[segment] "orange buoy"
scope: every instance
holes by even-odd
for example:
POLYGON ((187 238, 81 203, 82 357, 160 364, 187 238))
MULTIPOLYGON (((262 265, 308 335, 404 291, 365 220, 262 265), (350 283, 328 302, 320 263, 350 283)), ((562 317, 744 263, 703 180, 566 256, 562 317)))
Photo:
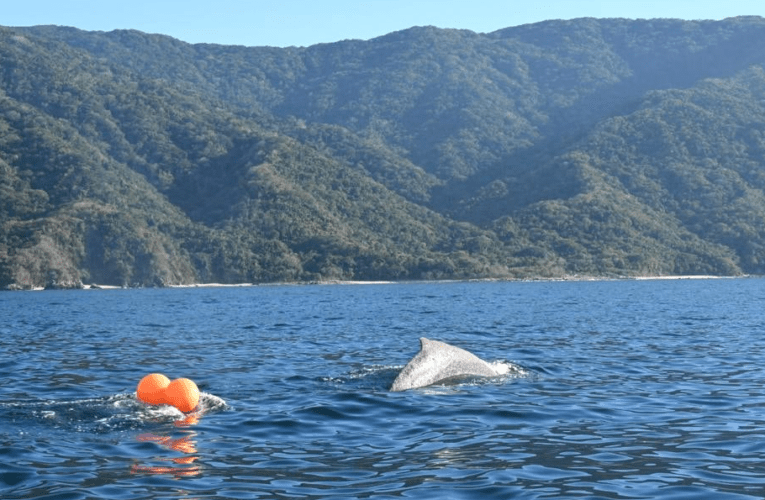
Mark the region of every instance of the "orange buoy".
POLYGON ((165 375, 157 373, 153 373, 144 377, 139 383, 136 391, 138 399, 146 403, 154 405, 169 404, 184 412, 190 412, 197 406, 200 396, 198 388, 192 380, 185 378, 176 379, 171 382, 165 375))
POLYGON ((152 373, 142 378, 137 387, 137 397, 142 401, 153 405, 166 404, 165 391, 170 383, 170 381, 165 375, 157 373, 152 373))
POLYGON ((200 396, 197 385, 191 380, 186 378, 180 378, 172 381, 165 390, 165 402, 174 406, 183 412, 190 412, 197 406, 200 396))

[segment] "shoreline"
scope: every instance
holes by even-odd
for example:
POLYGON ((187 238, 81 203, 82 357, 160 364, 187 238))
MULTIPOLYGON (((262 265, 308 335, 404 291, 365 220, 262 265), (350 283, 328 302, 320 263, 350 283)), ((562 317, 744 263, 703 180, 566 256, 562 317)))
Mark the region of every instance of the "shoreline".
MULTIPOLYGON (((605 277, 572 275, 574 276, 526 278, 474 278, 443 280, 404 280, 400 281, 388 280, 324 280, 305 282, 242 283, 229 284, 225 283, 203 283, 168 285, 161 287, 127 287, 97 284, 83 284, 81 288, 60 288, 55 290, 115 290, 149 288, 231 288, 277 286, 329 286, 388 285, 422 283, 514 282, 522 283, 559 282, 591 282, 614 281, 649 281, 672 280, 710 280, 729 279, 762 278, 758 275, 721 276, 711 275, 681 275, 605 277)), ((44 287, 8 289, 2 291, 46 291, 44 287)))

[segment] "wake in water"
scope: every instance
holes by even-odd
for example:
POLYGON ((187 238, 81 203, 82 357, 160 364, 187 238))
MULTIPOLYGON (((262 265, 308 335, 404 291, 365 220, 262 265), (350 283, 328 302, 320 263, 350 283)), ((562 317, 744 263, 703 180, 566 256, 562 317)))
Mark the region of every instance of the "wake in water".
POLYGON ((152 406, 139 401, 135 394, 118 394, 99 398, 65 399, 42 401, 13 401, 0 403, 0 421, 10 422, 16 435, 10 437, 34 442, 41 436, 47 439, 53 434, 58 434, 57 442, 65 443, 82 434, 100 435, 131 431, 151 427, 151 432, 143 433, 127 442, 155 443, 157 447, 138 460, 139 452, 129 470, 129 474, 160 474, 178 477, 199 475, 201 467, 197 462, 196 434, 192 429, 204 415, 224 409, 228 406, 220 397, 202 392, 196 410, 185 414, 171 405, 152 406))
POLYGON ((140 428, 148 422, 162 422, 181 421, 191 415, 198 417, 211 412, 226 408, 226 402, 218 396, 202 392, 198 406, 191 414, 186 414, 169 405, 152 406, 141 402, 132 394, 120 394, 96 398, 0 402, 0 416, 3 420, 14 423, 20 435, 34 431, 36 427, 72 432, 80 432, 102 434, 116 431, 140 428))

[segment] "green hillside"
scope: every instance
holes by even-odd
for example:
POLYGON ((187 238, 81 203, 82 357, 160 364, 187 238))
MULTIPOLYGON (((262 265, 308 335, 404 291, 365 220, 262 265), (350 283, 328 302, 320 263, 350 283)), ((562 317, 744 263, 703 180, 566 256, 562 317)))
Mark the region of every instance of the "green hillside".
POLYGON ((584 19, 533 24, 485 34, 428 27, 414 28, 373 39, 286 49, 186 44, 168 37, 131 31, 86 32, 64 27, 0 28, 0 288, 75 287, 83 283, 127 286, 284 281, 551 277, 571 275, 612 276, 683 274, 763 274, 765 260, 765 19, 736 18, 720 21, 584 19))

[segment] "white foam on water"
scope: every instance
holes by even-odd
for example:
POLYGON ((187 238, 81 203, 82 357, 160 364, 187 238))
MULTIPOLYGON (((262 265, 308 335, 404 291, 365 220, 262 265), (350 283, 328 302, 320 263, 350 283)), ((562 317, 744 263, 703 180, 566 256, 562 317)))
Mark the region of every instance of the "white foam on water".
POLYGON ((492 369, 496 371, 497 375, 507 375, 513 378, 520 377, 525 377, 529 375, 529 371, 517 365, 510 362, 501 360, 499 360, 489 363, 492 369))
POLYGON ((227 406, 226 401, 215 395, 203 392, 200 392, 200 397, 199 402, 195 410, 187 414, 170 405, 152 405, 146 404, 138 400, 134 393, 133 400, 135 405, 139 405, 146 420, 161 419, 183 420, 190 414, 201 416, 211 411, 223 409, 227 406))

